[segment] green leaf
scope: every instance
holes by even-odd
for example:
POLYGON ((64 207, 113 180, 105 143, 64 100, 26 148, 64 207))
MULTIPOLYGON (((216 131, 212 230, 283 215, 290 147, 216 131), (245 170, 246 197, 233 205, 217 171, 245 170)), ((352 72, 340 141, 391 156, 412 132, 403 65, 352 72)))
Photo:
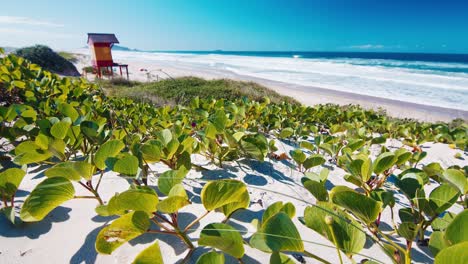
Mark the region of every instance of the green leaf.
POLYGON ((148 214, 144 212, 140 211, 135 211, 124 215, 114 221, 109 225, 105 227, 98 233, 95 246, 98 253, 105 254, 110 254, 116 249, 128 241, 137 237, 143 234, 147 231, 150 226, 150 222, 148 214))
POLYGON ((304 221, 305 225, 320 234, 333 243, 334 244, 333 233, 336 239, 336 246, 349 256, 359 253, 364 247, 366 240, 366 233, 360 230, 360 224, 346 213, 330 203, 324 202, 320 202, 315 206, 310 206, 305 209, 304 214, 304 221), (327 216, 332 217, 333 221, 331 227, 324 221, 327 216))
POLYGON ((328 192, 325 186, 322 182, 315 181, 310 179, 304 176, 301 180, 304 186, 317 200, 322 201, 328 201, 329 197, 328 192))
POLYGON ((242 201, 243 194, 246 190, 246 185, 238 180, 226 179, 208 182, 203 188, 201 194, 201 199, 204 206, 209 212, 213 210, 234 202, 238 202, 242 201))
POLYGON ((415 197, 416 193, 417 190, 422 189, 422 188, 424 184, 422 179, 418 174, 414 173, 407 173, 409 174, 405 174, 402 178, 397 181, 396 185, 408 198, 412 199, 415 197))
POLYGON ((143 144, 140 149, 143 159, 147 162, 159 162, 160 160, 161 155, 161 151, 159 146, 155 144, 152 144, 152 142, 148 142, 148 143, 143 144))
POLYGON ((63 139, 65 138, 70 127, 70 123, 65 121, 61 121, 56 123, 51 127, 50 132, 52 136, 58 139, 63 139))
POLYGON ((456 214, 451 212, 447 212, 442 216, 444 217, 439 217, 434 220, 431 225, 432 229, 435 231, 445 231, 448 226, 453 220, 455 218, 456 214))
POLYGON ((63 177, 69 179, 73 181, 78 181, 82 178, 87 180, 91 179, 91 178, 94 173, 94 166, 89 163, 81 161, 69 161, 65 162, 59 163, 48 169, 44 173, 48 178, 57 177, 63 177))
POLYGON ((397 157, 393 153, 389 152, 385 152, 381 154, 380 154, 374 162, 374 166, 373 169, 374 173, 378 175, 385 171, 386 170, 390 169, 396 162, 397 161, 397 157))
POLYGON ((22 165, 41 162, 46 160, 53 156, 52 155, 48 150, 44 150, 42 149, 32 141, 25 141, 21 143, 15 148, 15 152, 16 156, 14 160, 16 164, 22 165))
POLYGON ((172 141, 172 134, 170 130, 169 129, 165 129, 157 133, 157 137, 163 145, 163 146, 167 146, 170 141, 172 141))
POLYGON ((270 264, 294 264, 297 263, 292 260, 286 255, 277 251, 273 252, 270 258, 270 264))
POLYGON ((158 209, 160 212, 167 213, 174 213, 178 211, 183 207, 189 204, 190 204, 187 194, 182 184, 178 184, 174 185, 169 193, 168 197, 162 201, 158 204, 158 209))
POLYGON ((134 176, 138 173, 139 163, 138 158, 130 154, 126 153, 123 157, 124 158, 119 158, 114 164, 112 168, 112 170, 121 174, 130 176, 134 176))
POLYGON ((347 187, 343 186, 336 186, 331 190, 330 195, 330 200, 334 203, 338 205, 351 211, 355 215, 362 220, 367 224, 369 224, 376 220, 379 214, 382 210, 382 203, 375 200, 359 193, 347 187))
POLYGON ((444 234, 445 233, 440 231, 436 231, 431 234, 428 247, 435 257, 438 253, 445 248, 450 246, 449 242, 445 239, 444 234))
POLYGON ((130 189, 119 194, 119 192, 111 198, 107 206, 107 211, 109 215, 121 215, 125 214, 129 211, 143 211, 149 214, 156 211, 156 208, 158 204, 158 197, 155 191, 147 187, 145 188, 141 187, 136 189, 130 189))
POLYGON ((288 138, 293 135, 294 131, 292 128, 288 127, 283 129, 282 129, 280 133, 279 134, 279 138, 285 139, 283 138, 288 138))
POLYGON ((221 207, 220 210, 224 215, 228 218, 235 212, 240 209, 245 209, 249 207, 250 203, 250 198, 249 194, 247 190, 245 190, 242 195, 239 199, 238 201, 226 204, 221 207))
POLYGON ((468 191, 468 180, 462 171, 454 169, 448 169, 444 171, 443 175, 446 180, 460 190, 461 193, 466 194, 468 191))
POLYGON ((397 231, 400 236, 404 238, 408 241, 413 241, 416 237, 418 233, 418 227, 415 223, 411 222, 403 222, 398 226, 398 230, 397 231))
POLYGON ((300 165, 303 164, 306 159, 306 156, 303 151, 299 149, 295 149, 295 150, 290 151, 290 154, 293 159, 296 163, 300 165))
POLYGON ((125 146, 125 144, 120 140, 110 140, 103 144, 96 153, 95 156, 94 162, 97 168, 101 169, 102 170, 106 168, 106 164, 105 163, 106 159, 110 158, 111 157, 115 157, 125 146))
POLYGON ((225 262, 225 258, 223 253, 218 253, 214 251, 213 251, 202 254, 200 257, 199 257, 196 263, 197 264, 224 264, 225 262))
POLYGON ((181 183, 185 177, 187 173, 187 171, 183 169, 179 169, 181 170, 170 170, 163 173, 159 176, 158 181, 158 187, 161 192, 167 195, 168 195, 172 188, 176 185, 181 183))
POLYGON ((442 213, 446 210, 450 208, 457 200, 461 193, 454 187, 448 184, 442 184, 436 188, 430 193, 429 198, 429 205, 434 213, 434 215, 438 215, 442 213))
POLYGON ((24 202, 20 212, 20 218, 25 222, 33 222, 42 220, 47 214, 64 202, 74 198, 75 191, 73 185, 68 179, 60 177, 56 177, 52 178, 48 178, 37 185, 24 202))
POLYGON ((295 215, 295 208, 293 204, 289 202, 283 204, 283 202, 279 201, 272 204, 267 208, 263 214, 262 219, 262 224, 266 222, 272 217, 276 215, 277 213, 282 212, 286 213, 292 219, 295 215))
POLYGON ((159 245, 158 241, 157 241, 139 253, 132 263, 135 264, 162 264, 164 263, 159 245))
POLYGON ((238 230, 227 224, 219 223, 211 223, 204 227, 201 232, 198 244, 202 246, 209 246, 218 249, 239 259, 244 255, 244 251, 243 240, 238 230))
POLYGON ((3 193, 5 196, 10 197, 14 195, 19 187, 20 184, 26 174, 26 172, 25 171, 18 168, 10 168, 0 173, 0 193, 3 193))
POLYGON ((468 260, 468 242, 464 242, 446 248, 439 252, 435 258, 434 264, 455 264, 466 263, 466 260, 468 260))
POLYGON ((252 236, 250 243, 253 247, 268 252, 277 251, 281 251, 304 252, 304 247, 303 242, 296 227, 287 214, 283 212, 280 212, 269 218, 267 221, 263 223, 259 231, 252 236))
POLYGON ((322 155, 319 154, 315 154, 310 156, 304 161, 303 165, 305 169, 310 169, 310 168, 324 164, 326 160, 324 159, 322 155))
POLYGON ((449 225, 446 230, 445 233, 445 237, 451 244, 455 244, 468 241, 468 209, 465 209, 465 210, 457 215, 449 225))

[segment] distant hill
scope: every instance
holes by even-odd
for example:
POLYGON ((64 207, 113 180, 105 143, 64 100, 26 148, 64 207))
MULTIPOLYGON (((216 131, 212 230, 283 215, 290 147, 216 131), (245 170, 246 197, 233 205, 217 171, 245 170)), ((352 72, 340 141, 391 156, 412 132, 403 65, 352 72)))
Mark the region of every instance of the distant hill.
POLYGON ((137 49, 132 49, 124 46, 114 45, 112 48, 112 50, 119 51, 141 51, 137 49))
POLYGON ((58 74, 68 76, 80 76, 80 74, 76 68, 73 63, 64 58, 50 48, 46 46, 40 45, 35 46, 17 49, 14 53, 19 56, 24 58, 34 63, 39 65, 45 69, 58 74))

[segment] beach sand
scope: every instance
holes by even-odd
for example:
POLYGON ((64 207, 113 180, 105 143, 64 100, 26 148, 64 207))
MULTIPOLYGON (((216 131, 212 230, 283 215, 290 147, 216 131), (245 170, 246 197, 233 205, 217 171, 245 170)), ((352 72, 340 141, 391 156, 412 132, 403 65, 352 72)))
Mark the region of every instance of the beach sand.
MULTIPOLYGON (((94 248, 95 239, 100 230, 116 218, 96 216, 94 209, 98 204, 94 199, 75 199, 66 202, 49 214, 43 221, 36 223, 24 223, 14 228, 4 217, 0 217, 0 263, 130 263, 140 251, 158 240, 165 263, 180 263, 188 251, 185 245, 178 239, 168 235, 145 234, 125 244, 110 255, 98 255, 94 248)), ((196 164, 206 166, 210 171, 197 172, 192 170, 183 182, 193 203, 181 210, 179 224, 184 227, 205 212, 199 197, 202 186, 200 180, 223 179, 238 179, 247 183, 251 201, 249 209, 236 212, 228 223, 241 231, 245 241, 257 230, 251 223, 254 219, 261 219, 262 213, 268 206, 277 201, 292 202, 296 208, 296 215, 293 220, 304 242, 305 249, 333 263, 339 263, 334 245, 299 222, 298 217, 303 216, 305 207, 315 203, 315 198, 302 187, 300 181, 302 174, 295 170, 290 162, 270 160, 261 162, 243 159, 238 162, 226 162, 222 169, 209 164, 207 160, 197 155, 192 155, 192 161, 196 164), (262 205, 257 203, 261 199, 262 205)), ((425 143, 422 148, 429 153, 422 163, 440 162, 443 167, 454 165, 464 165, 468 156, 459 150, 450 149, 446 144, 425 143), (463 160, 452 158, 457 152, 462 154, 463 160)), ((100 190, 103 200, 107 202, 115 193, 127 190, 129 186, 127 180, 110 171, 104 175, 100 190)), ((43 172, 46 167, 30 168, 21 185, 16 205, 17 209, 35 185, 45 179, 43 172)), ((358 262, 364 259, 373 259, 383 263, 391 262, 381 249, 368 238, 365 247, 359 254, 354 256, 354 260, 358 262)), ((313 168, 317 172, 325 167, 330 169, 327 186, 328 190, 337 185, 354 186, 343 180, 344 171, 327 161, 323 166, 313 168)), ((246 254, 243 258, 244 263, 267 263, 270 255, 246 246, 246 254)), ((431 263, 432 259, 427 247, 421 247, 414 243, 412 257, 415 263, 431 263)), ((212 212, 198 224, 194 226, 196 230, 189 236, 193 238, 198 237, 201 229, 209 223, 222 221, 225 217, 220 213, 212 212)), ((397 203, 394 209, 395 214, 403 206, 408 205, 408 200, 400 194, 395 194, 397 203)), ((392 225, 389 207, 382 214, 382 225, 383 229, 392 225)), ((287 152, 295 147, 285 142, 277 142, 278 153, 287 152)), ((195 263, 198 256, 208 251, 208 248, 199 248, 195 252, 190 263, 195 263)), ((386 145, 393 151, 402 144, 395 140, 389 140, 386 145)), ((160 173, 168 169, 163 164, 151 165, 151 169, 160 173)), ((76 184, 76 195, 89 195, 82 187, 76 184)), ((149 186, 157 186, 157 178, 150 177, 149 186)), ((426 186, 426 194, 438 185, 434 183, 426 186)), ((461 206, 456 205, 450 210, 458 213, 463 210, 461 206)), ((233 257, 227 257, 227 263, 238 263, 233 257)), ((378 153, 379 147, 375 144, 372 153, 378 153)), ((307 263, 317 263, 314 259, 306 258, 307 263)), ((404 245, 405 241, 399 240, 400 245, 404 245)))
MULTIPOLYGON (((401 118, 408 118, 431 122, 443 121, 448 122, 458 118, 468 120, 468 111, 440 107, 423 104, 422 97, 420 102, 413 102, 413 103, 364 95, 317 87, 305 86, 240 75, 230 71, 217 68, 208 69, 194 66, 194 65, 178 61, 145 61, 138 59, 130 59, 121 51, 113 52, 115 62, 129 65, 129 76, 131 80, 142 81, 152 81, 174 77, 193 76, 208 79, 219 79, 223 78, 247 81, 253 81, 261 84, 281 94, 290 96, 294 98, 305 105, 314 106, 312 105, 330 103, 342 105, 354 104, 358 104, 367 109, 383 109, 391 116, 401 118), (145 68, 148 71, 140 71, 145 68)), ((81 71, 82 68, 90 64, 90 59, 87 50, 82 49, 76 52, 81 54, 77 68, 81 71)), ((94 79, 94 75, 88 75, 89 79, 94 79)))

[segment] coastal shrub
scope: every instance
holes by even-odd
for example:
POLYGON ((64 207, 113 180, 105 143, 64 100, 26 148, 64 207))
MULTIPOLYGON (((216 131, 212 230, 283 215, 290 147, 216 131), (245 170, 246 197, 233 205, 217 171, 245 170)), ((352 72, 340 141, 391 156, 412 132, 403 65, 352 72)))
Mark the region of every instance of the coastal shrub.
POLYGON ((70 76, 80 76, 80 75, 73 63, 69 61, 65 58, 55 52, 50 48, 46 46, 42 45, 36 45, 36 46, 21 48, 15 51, 15 54, 20 57, 22 57, 42 67, 47 70, 61 75, 70 76))
MULTIPOLYGON (((195 261, 202 264, 211 261, 222 262, 228 257, 243 261, 247 247, 270 254, 271 263, 291 263, 293 257, 308 258, 324 263, 330 263, 320 250, 308 251, 310 241, 299 232, 297 221, 324 238, 335 248, 340 261, 355 262, 366 245, 378 245, 393 263, 410 263, 413 259, 413 243, 428 247, 436 263, 460 263, 454 256, 466 253, 467 231, 468 166, 443 168, 439 163, 420 164, 427 154, 421 145, 428 141, 448 143, 461 150, 466 150, 468 135, 465 122, 453 127, 443 123, 435 124, 389 118, 381 113, 355 106, 322 105, 311 107, 285 102, 273 103, 267 97, 258 102, 244 98, 220 99, 195 97, 181 105, 157 107, 153 104, 120 97, 108 98, 96 84, 77 78, 63 78, 13 54, 0 59, 0 87, 4 93, 16 92, 23 101, 0 106, 0 134, 2 141, 2 157, 8 157, 12 163, 0 170, 1 213, 12 223, 41 221, 63 203, 72 199, 94 199, 96 203, 95 213, 107 219, 108 223, 100 229, 95 239, 95 250, 101 254, 111 254, 132 239, 149 234, 171 236, 181 241, 189 250, 182 262, 195 261), (292 160, 291 167, 303 175, 301 183, 312 195, 297 199, 308 207, 298 211, 292 203, 280 201, 272 204, 253 221, 255 232, 245 234, 231 218, 238 212, 251 207, 250 191, 257 187, 237 179, 194 179, 187 176, 192 169, 209 170, 191 159, 196 153, 220 168, 227 162, 252 159, 263 163, 268 157, 279 161, 292 160), (129 181, 128 189, 105 200, 100 196, 100 188, 108 170, 129 181), (44 177, 25 198, 17 199, 17 193, 25 176, 35 165, 41 165, 44 177), (326 184, 336 174, 324 167, 333 164, 347 172, 343 179, 356 188, 326 184), (191 209, 194 202, 202 209, 192 212, 197 217, 184 226, 179 226, 185 216, 179 211, 191 209), (201 228, 196 227, 208 214, 220 213, 225 219, 209 223, 201 228), (200 199, 190 199, 188 187, 195 182, 200 185, 200 199), (281 141, 295 146, 290 153, 281 153, 276 143, 281 141), (397 139, 404 145, 400 148, 391 150, 385 145, 389 139, 397 139), (201 247, 210 250, 195 260, 193 253, 201 247), (392 214, 392 221, 382 224, 382 213, 392 214), (154 171, 150 165, 156 163, 165 167, 164 171, 154 171), (397 200, 403 204, 397 213, 394 208, 397 200), (84 190, 89 195, 77 195, 77 188, 84 190), (196 229, 202 232, 198 236, 192 235, 196 229)), ((136 256, 134 263, 147 262, 160 263, 165 261, 156 238, 155 240, 136 256)), ((372 256, 365 256, 363 263, 377 262, 372 256)), ((202 85, 204 80, 194 80, 202 85)))
POLYGON ((155 82, 145 83, 135 83, 130 86, 126 84, 112 83, 113 82, 103 84, 111 96, 125 97, 132 98, 137 100, 143 98, 153 98, 154 101, 162 101, 173 105, 178 104, 186 104, 196 97, 207 98, 233 100, 245 97, 250 100, 262 101, 266 96, 274 103, 286 102, 291 103, 298 103, 292 98, 287 96, 283 96, 263 86, 253 82, 236 81, 227 79, 211 80, 207 80, 195 77, 183 77, 181 78, 170 78, 155 82))

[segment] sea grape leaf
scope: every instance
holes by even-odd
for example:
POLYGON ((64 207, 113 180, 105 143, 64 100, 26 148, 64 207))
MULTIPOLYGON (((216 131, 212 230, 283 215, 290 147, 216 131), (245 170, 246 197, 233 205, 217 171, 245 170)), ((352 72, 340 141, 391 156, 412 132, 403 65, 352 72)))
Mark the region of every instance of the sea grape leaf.
POLYGON ((162 264, 164 263, 158 241, 157 241, 139 253, 132 263, 133 264, 162 264))
POLYGON ((125 191, 121 193, 118 193, 111 198, 107 206, 107 211, 109 215, 121 215, 125 214, 129 211, 143 211, 149 214, 155 211, 158 204, 158 197, 155 191, 147 187, 138 187, 140 188, 130 189, 125 191))
POLYGON ((250 196, 247 190, 245 190, 239 200, 239 201, 234 202, 223 205, 220 209, 220 210, 225 216, 229 218, 233 213, 240 209, 245 209, 249 207, 250 203, 250 196))
POLYGON ((175 185, 174 185, 169 193, 167 198, 161 201, 157 206, 159 211, 165 213, 174 213, 178 211, 183 207, 189 204, 190 204, 187 194, 182 184, 177 184, 175 185))
POLYGON ((142 154, 143 159, 147 162, 159 162, 160 160, 161 155, 161 151, 160 147, 156 144, 152 144, 151 142, 147 142, 140 147, 140 150, 142 154))
POLYGON ((448 226, 453 220, 455 217, 457 215, 451 212, 447 212, 441 217, 439 217, 434 220, 431 225, 432 229, 435 231, 445 231, 448 226))
POLYGON ((320 182, 312 180, 304 176, 301 180, 303 185, 317 200, 322 201, 328 201, 329 197, 328 192, 324 184, 320 182))
POLYGON ((286 255, 277 251, 275 251, 271 254, 270 259, 270 264, 294 264, 297 263, 292 260, 286 255))
POLYGON ((442 213, 446 210, 450 208, 457 200, 461 193, 454 187, 448 184, 442 184, 436 188, 430 193, 429 198, 429 205, 434 214, 434 215, 438 215, 442 213))
POLYGON ((0 193, 3 193, 5 196, 10 197, 14 195, 19 187, 20 184, 26 174, 27 173, 23 170, 18 168, 10 168, 0 173, 0 193))
POLYGON ((242 237, 238 230, 227 224, 219 223, 212 223, 205 226, 201 232, 198 242, 199 245, 212 247, 218 249, 239 259, 244 255, 245 249, 244 251, 243 241, 242 237))
POLYGON ((171 131, 169 129, 165 129, 157 133, 157 137, 164 146, 167 146, 169 142, 173 139, 171 131))
POLYGON ((66 136, 71 124, 69 122, 63 121, 61 121, 56 123, 51 127, 50 132, 52 136, 58 139, 64 139, 66 136))
POLYGON ((374 162, 374 166, 373 169, 374 173, 378 175, 392 167, 396 162, 397 158, 394 153, 390 152, 385 152, 381 154, 380 154, 374 162))
POLYGON ((354 190, 344 186, 336 186, 331 190, 330 195, 330 200, 334 203, 338 205, 351 211, 355 215, 362 220, 367 224, 369 224, 376 220, 379 214, 382 210, 382 203, 355 191, 354 190))
POLYGON ((208 182, 203 188, 201 194, 201 199, 203 204, 205 208, 209 211, 216 209, 228 204, 241 201, 243 194, 246 190, 246 186, 243 182, 236 180, 226 179, 208 182))
POLYGON ((445 237, 452 245, 455 244, 468 241, 468 209, 465 209, 465 210, 457 215, 449 225, 446 230, 445 233, 445 237))
POLYGON ((446 180, 460 190, 461 193, 466 194, 468 191, 468 178, 464 175, 462 171, 454 169, 448 169, 444 171, 443 175, 446 180))
POLYGON ((187 173, 187 170, 181 169, 179 170, 169 170, 161 174, 158 179, 158 187, 161 192, 167 195, 168 195, 172 188, 177 184, 181 183, 185 177, 187 173))
POLYGON ((290 154, 294 161, 299 164, 303 164, 307 157, 306 156, 303 151, 299 149, 295 149, 290 151, 290 154))
POLYGON ((453 264, 466 263, 466 260, 468 260, 468 242, 463 242, 446 248, 439 252, 435 258, 434 264, 453 264))
POLYGON ((364 247, 366 240, 366 233, 360 230, 360 224, 346 213, 333 204, 326 202, 320 202, 316 205, 307 207, 304 212, 304 221, 305 225, 326 238, 333 243, 333 233, 336 239, 336 246, 349 256, 359 253, 364 247), (332 217, 333 221, 330 229, 325 220, 327 216, 332 217))
POLYGON ((196 263, 197 264, 224 264, 225 262, 225 258, 223 253, 220 253, 213 251, 202 254, 200 257, 199 257, 196 263))
POLYGON ((95 155, 94 164, 95 162, 96 167, 102 170, 106 168, 106 164, 105 163, 106 159, 110 158, 111 157, 115 157, 125 146, 125 144, 120 140, 110 140, 103 144, 98 150, 95 155))
POLYGON ((150 222, 148 214, 142 211, 136 211, 123 215, 114 221, 109 225, 103 228, 98 234, 96 240, 95 247, 98 253, 105 254, 110 254, 116 249, 125 243, 143 234, 147 231, 150 226, 150 222))
POLYGON ((68 161, 59 163, 48 169, 44 173, 48 178, 57 177, 62 177, 67 178, 73 181, 78 181, 82 178, 87 180, 91 179, 91 178, 94 173, 94 166, 89 163, 81 161, 68 161))
POLYGON ((400 236, 404 238, 408 241, 412 241, 416 238, 418 231, 418 227, 415 223, 411 222, 403 222, 398 226, 398 230, 397 231, 400 236))
POLYGON ((20 165, 35 163, 39 162, 44 161, 52 157, 52 153, 51 153, 47 150, 42 149, 32 141, 25 141, 21 143, 15 148, 15 152, 16 158, 15 156, 14 162, 20 165))
POLYGON ((253 235, 250 241, 251 246, 260 250, 268 252, 281 251, 285 251, 300 252, 304 251, 304 246, 300 235, 296 227, 288 215, 284 212, 278 212, 278 213, 268 218, 266 222, 262 223, 261 229, 253 235))
POLYGON ((280 133, 279 134, 279 138, 285 139, 283 138, 288 138, 293 135, 294 131, 291 127, 287 127, 287 128, 282 129, 280 133))
POLYGON ((42 220, 47 214, 64 202, 74 198, 75 190, 72 184, 68 179, 61 177, 54 177, 52 178, 48 178, 37 185, 24 202, 20 212, 20 218, 25 222, 33 222, 42 220))
POLYGON ((283 202, 279 201, 270 205, 265 211, 262 216, 262 223, 264 223, 268 221, 268 219, 280 212, 284 212, 285 213, 292 219, 295 215, 295 208, 293 204, 289 202, 283 204, 283 202))
POLYGON ((325 163, 325 158, 323 158, 323 156, 319 154, 314 154, 305 159, 305 160, 303 163, 303 165, 305 169, 309 169, 313 167, 321 165, 325 163))
POLYGON ((113 165, 112 170, 121 174, 130 176, 134 176, 138 173, 139 163, 138 158, 133 155, 127 153, 122 155, 124 157, 119 157, 115 163, 113 165))
POLYGON ((433 254, 435 256, 437 256, 438 253, 445 248, 450 246, 449 242, 445 239, 444 232, 440 231, 436 231, 431 234, 428 246, 430 250, 433 254))

